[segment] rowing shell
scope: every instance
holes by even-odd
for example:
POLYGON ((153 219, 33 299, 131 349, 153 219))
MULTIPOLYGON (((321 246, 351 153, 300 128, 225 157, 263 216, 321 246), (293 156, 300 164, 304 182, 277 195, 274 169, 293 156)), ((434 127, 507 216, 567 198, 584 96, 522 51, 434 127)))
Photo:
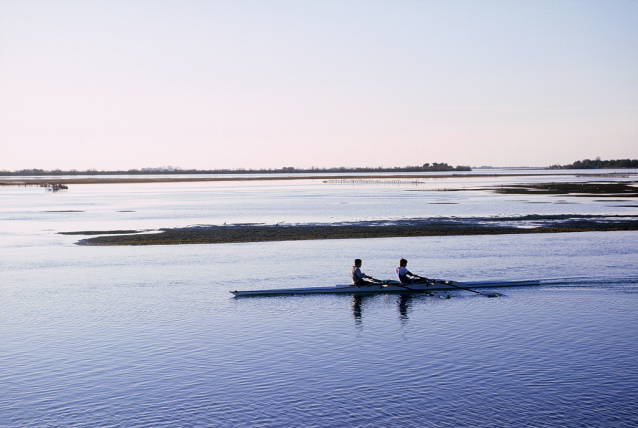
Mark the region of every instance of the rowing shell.
POLYGON ((300 294, 337 294, 344 293, 348 294, 357 293, 377 293, 398 292, 409 293, 413 291, 404 288, 408 287, 413 290, 424 291, 443 291, 458 290, 458 287, 467 288, 487 288, 500 287, 523 286, 536 286, 540 285, 540 280, 486 281, 462 282, 437 280, 433 283, 418 283, 402 286, 394 285, 399 283, 395 281, 388 281, 388 283, 377 283, 372 285, 360 286, 346 285, 338 285, 327 287, 318 287, 283 289, 257 290, 251 291, 229 291, 236 296, 250 296, 273 295, 300 294))

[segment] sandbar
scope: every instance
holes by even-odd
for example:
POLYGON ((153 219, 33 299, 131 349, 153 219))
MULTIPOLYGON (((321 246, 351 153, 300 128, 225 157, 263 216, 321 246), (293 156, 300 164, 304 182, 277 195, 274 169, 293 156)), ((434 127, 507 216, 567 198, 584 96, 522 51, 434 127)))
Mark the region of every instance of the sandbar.
POLYGON ((80 240, 75 244, 92 246, 133 245, 159 245, 212 244, 331 239, 355 239, 401 237, 472 235, 485 235, 609 231, 627 231, 638 230, 638 216, 616 216, 530 215, 521 217, 501 218, 490 217, 482 218, 450 218, 414 219, 395 221, 375 221, 332 224, 268 225, 216 225, 169 229, 162 229, 155 233, 101 236, 80 240))

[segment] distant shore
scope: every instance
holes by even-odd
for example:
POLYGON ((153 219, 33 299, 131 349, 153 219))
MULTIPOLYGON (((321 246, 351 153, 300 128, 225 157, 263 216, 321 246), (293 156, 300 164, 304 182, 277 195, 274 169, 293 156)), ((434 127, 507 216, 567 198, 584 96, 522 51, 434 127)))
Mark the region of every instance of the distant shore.
MULTIPOLYGON (((109 236, 101 236, 80 240, 77 245, 103 246, 122 245, 127 246, 150 245, 214 244, 278 241, 337 239, 351 239, 430 236, 521 234, 540 233, 554 233, 598 231, 625 231, 638 230, 638 216, 589 216, 557 215, 547 216, 531 215, 522 217, 508 218, 473 218, 467 219, 449 218, 419 219, 383 222, 363 222, 329 225, 249 225, 203 226, 173 229, 164 229, 157 233, 146 233, 109 236)), ((65 232, 70 235, 109 235, 116 231, 65 232)))
MULTIPOLYGON (((515 173, 509 174, 497 173, 491 174, 487 173, 483 174, 469 173, 461 174, 457 173, 435 174, 430 173, 408 174, 403 173, 395 174, 372 174, 358 173, 343 175, 339 174, 327 175, 301 174, 286 176, 256 176, 244 175, 237 177, 222 176, 214 177, 164 177, 142 176, 138 178, 119 178, 111 176, 90 177, 80 177, 76 178, 66 177, 49 177, 35 178, 3 177, 0 181, 0 186, 39 186, 46 183, 51 185, 60 184, 72 185, 77 184, 120 184, 143 183, 171 183, 194 182, 229 182, 252 181, 277 181, 300 180, 330 180, 337 179, 341 180, 354 179, 421 179, 454 178, 497 177, 525 177, 542 176, 546 177, 555 176, 575 176, 590 175, 594 177, 602 174, 583 174, 583 172, 574 172, 572 173, 558 173, 554 174, 548 173, 515 173)), ((618 173, 613 175, 627 175, 629 174, 618 173)), ((604 176, 612 175, 607 172, 604 176)))

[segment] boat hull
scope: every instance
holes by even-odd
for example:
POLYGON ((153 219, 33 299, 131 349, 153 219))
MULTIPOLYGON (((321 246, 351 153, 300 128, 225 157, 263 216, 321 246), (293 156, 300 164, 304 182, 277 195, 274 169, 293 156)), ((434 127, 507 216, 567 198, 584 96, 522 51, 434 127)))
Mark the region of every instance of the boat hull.
POLYGON ((420 283, 401 286, 395 281, 390 281, 386 284, 377 284, 366 286, 339 285, 327 287, 316 287, 289 289, 280 289, 245 291, 229 291, 236 296, 252 296, 275 295, 300 294, 346 294, 369 293, 407 293, 431 291, 444 291, 459 290, 459 288, 468 288, 473 289, 502 287, 525 286, 537 286, 541 284, 539 280, 488 281, 463 282, 447 281, 440 281, 438 280, 433 283, 420 283))

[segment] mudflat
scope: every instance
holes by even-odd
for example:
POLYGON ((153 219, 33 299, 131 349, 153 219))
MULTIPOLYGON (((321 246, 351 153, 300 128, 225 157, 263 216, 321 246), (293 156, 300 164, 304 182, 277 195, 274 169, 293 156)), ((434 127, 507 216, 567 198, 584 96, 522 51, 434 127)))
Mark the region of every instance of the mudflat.
MULTIPOLYGON (((156 233, 112 235, 112 231, 97 232, 93 230, 84 235, 102 234, 111 236, 101 236, 80 240, 77 245, 165 245, 243 243, 250 242, 337 239, 351 239, 401 237, 464 235, 484 235, 581 232, 590 231, 615 231, 638 230, 638 216, 612 216, 535 215, 529 216, 506 218, 481 217, 460 219, 454 218, 416 219, 387 222, 376 221, 334 224, 270 225, 248 225, 200 226, 171 229, 161 229, 156 233)), ((83 232, 74 232, 75 236, 83 232)))

